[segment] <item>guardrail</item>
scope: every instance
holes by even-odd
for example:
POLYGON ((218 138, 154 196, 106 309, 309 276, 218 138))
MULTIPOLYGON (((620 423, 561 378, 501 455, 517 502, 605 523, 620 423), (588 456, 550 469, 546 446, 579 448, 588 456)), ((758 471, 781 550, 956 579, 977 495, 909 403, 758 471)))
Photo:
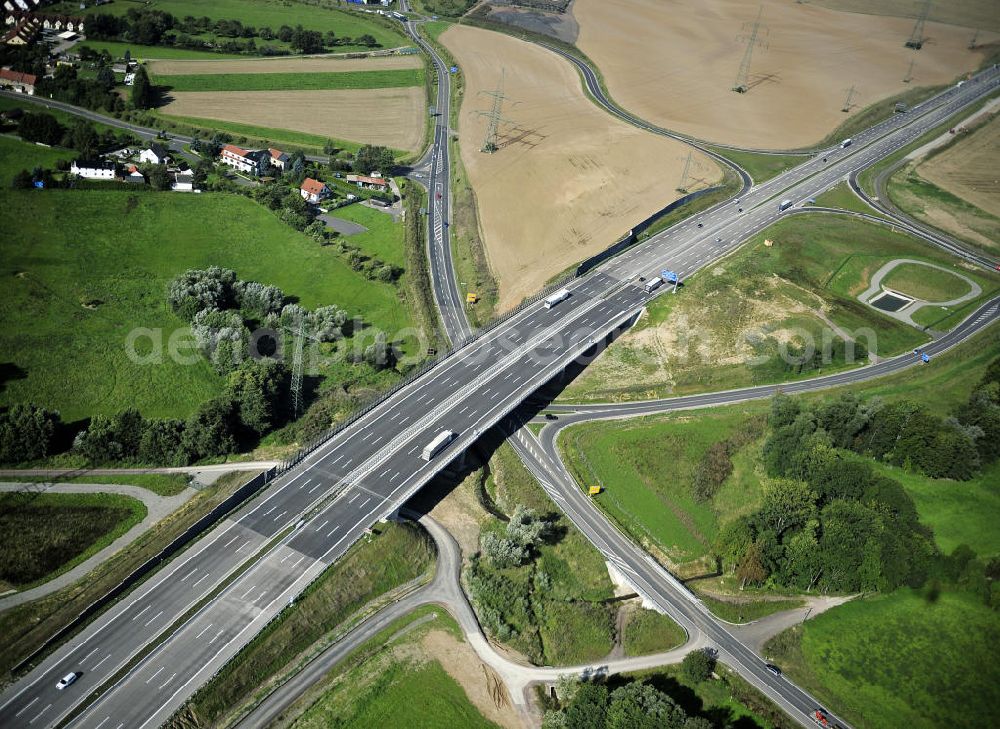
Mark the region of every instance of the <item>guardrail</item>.
POLYGON ((86 607, 71 621, 51 635, 45 642, 11 669, 11 675, 16 674, 29 665, 55 645, 64 640, 94 615, 109 605, 210 527, 240 506, 248 499, 276 477, 278 468, 273 467, 254 477, 180 534, 158 553, 138 567, 117 585, 86 607))

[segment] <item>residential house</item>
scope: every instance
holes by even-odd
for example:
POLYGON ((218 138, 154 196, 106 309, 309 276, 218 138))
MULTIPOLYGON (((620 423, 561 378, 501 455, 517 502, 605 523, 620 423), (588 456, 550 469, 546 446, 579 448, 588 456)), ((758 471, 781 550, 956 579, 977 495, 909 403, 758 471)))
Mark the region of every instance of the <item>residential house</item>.
POLYGON ((117 166, 114 162, 103 160, 74 160, 71 165, 70 170, 71 173, 86 179, 96 179, 113 180, 116 175, 117 166))
POLYGON ((300 186, 300 193, 307 202, 314 203, 318 203, 323 199, 330 195, 330 190, 323 182, 310 178, 306 178, 300 186))
POLYGON ((144 176, 133 163, 126 167, 123 177, 124 181, 135 184, 144 184, 145 180, 144 176))
POLYGON ((166 164, 170 157, 167 149, 161 144, 154 142, 148 148, 141 151, 139 157, 140 163, 159 164, 166 164))
POLYGON ((14 71, 8 68, 2 68, 0 71, 0 87, 9 87, 18 92, 30 95, 34 95, 34 88, 38 78, 35 75, 14 71))
POLYGON ((240 171, 255 175, 261 174, 269 163, 270 155, 257 150, 246 150, 231 144, 227 144, 222 147, 219 157, 220 162, 240 171))
POLYGON ((383 191, 388 191, 389 187, 388 181, 380 176, 367 176, 350 174, 346 176, 347 182, 355 184, 361 188, 383 191))
POLYGON ((27 45, 33 42, 39 33, 41 26, 40 21, 33 17, 27 16, 18 21, 3 37, 3 43, 10 45, 27 45))
POLYGON ((194 191, 193 180, 193 175, 179 172, 174 174, 174 180, 170 188, 175 191, 194 191))
POLYGON ((269 148, 268 151, 270 155, 270 164, 275 167, 284 171, 290 159, 290 156, 282 151, 274 148, 269 148))

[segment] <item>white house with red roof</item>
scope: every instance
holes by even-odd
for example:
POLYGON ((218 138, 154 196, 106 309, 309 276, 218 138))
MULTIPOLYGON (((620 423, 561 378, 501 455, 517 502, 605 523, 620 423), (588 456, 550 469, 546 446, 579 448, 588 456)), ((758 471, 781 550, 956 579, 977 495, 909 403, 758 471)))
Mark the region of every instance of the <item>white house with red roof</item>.
POLYGON ((269 160, 271 165, 281 170, 285 170, 287 165, 290 160, 290 156, 286 153, 276 148, 269 148, 268 152, 270 156, 269 160))
POLYGON ((314 203, 319 203, 321 200, 330 195, 330 190, 323 182, 310 178, 306 178, 300 186, 300 193, 307 202, 314 203))
POLYGON ((255 175, 261 174, 266 169, 270 159, 270 155, 256 150, 246 150, 231 144, 225 144, 220 151, 219 161, 239 171, 255 175))

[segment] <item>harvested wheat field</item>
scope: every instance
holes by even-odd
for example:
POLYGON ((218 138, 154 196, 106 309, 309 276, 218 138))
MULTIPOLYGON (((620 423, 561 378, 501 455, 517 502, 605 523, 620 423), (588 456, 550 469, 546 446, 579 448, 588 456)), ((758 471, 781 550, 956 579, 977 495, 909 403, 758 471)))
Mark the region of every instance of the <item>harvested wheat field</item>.
POLYGON ((403 55, 352 59, 327 57, 267 58, 227 60, 152 60, 148 65, 150 72, 154 75, 235 74, 276 73, 355 72, 422 68, 423 64, 420 55, 403 55))
MULTIPOLYGON (((996 32, 1000 32, 1000 15, 996 0, 951 0, 947 2, 931 2, 927 19, 933 21, 996 32)), ((895 16, 916 19, 923 10, 926 4, 925 0, 810 0, 811 3, 836 10, 869 14, 895 16)))
MULTIPOLYGON (((679 197, 676 189, 689 148, 681 143, 643 132, 608 115, 585 98, 577 72, 569 63, 543 48, 500 34, 466 26, 454 26, 441 35, 441 40, 455 56, 465 77, 465 93, 458 116, 461 156, 477 199, 480 223, 489 261, 500 286, 500 309, 507 309, 538 289, 551 277, 613 243, 633 225, 679 197), (481 152, 488 121, 477 112, 491 108, 492 99, 479 92, 495 90, 504 69, 504 122, 500 126, 500 150, 492 155, 481 152)), ((721 179, 721 170, 708 158, 696 153, 694 174, 707 186, 721 179)))
POLYGON ((421 148, 424 139, 425 91, 423 87, 380 89, 309 91, 235 91, 220 93, 174 92, 170 102, 158 110, 164 114, 240 123, 270 128, 285 129, 352 141, 386 146, 400 150, 416 152, 421 148))
POLYGON ((1000 115, 994 113, 992 117, 968 136, 960 140, 947 150, 918 165, 917 171, 920 176, 941 188, 995 216, 1000 217, 1000 115))
MULTIPOLYGON (((787 0, 763 0, 762 24, 769 30, 763 37, 767 47, 756 47, 750 68, 748 94, 732 91, 746 46, 737 37, 748 33, 760 5, 733 0, 576 0, 573 11, 581 29, 577 45, 597 64, 614 99, 626 108, 652 122, 705 140, 753 148, 788 149, 812 146, 832 132, 849 116, 841 111, 851 87, 855 87, 852 112, 912 87, 944 84, 979 65, 983 53, 969 50, 970 31, 956 26, 927 23, 925 34, 929 39, 919 52, 903 47, 914 26, 910 19, 845 13, 787 0), (915 61, 912 84, 903 83, 910 61, 915 61)), ((979 43, 997 40, 997 34, 982 32, 979 43)))

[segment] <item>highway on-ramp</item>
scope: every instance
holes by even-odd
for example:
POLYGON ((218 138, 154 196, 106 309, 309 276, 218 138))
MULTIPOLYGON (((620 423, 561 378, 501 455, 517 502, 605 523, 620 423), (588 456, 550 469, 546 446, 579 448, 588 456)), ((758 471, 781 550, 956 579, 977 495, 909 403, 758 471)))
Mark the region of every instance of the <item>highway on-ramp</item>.
MULTIPOLYGON (((811 197, 852 172, 886 156, 957 111, 997 88, 997 74, 991 70, 922 104, 920 110, 878 126, 880 131, 857 136, 851 149, 829 151, 827 163, 817 157, 752 191, 742 200, 743 214, 730 202, 657 235, 567 286, 571 295, 551 309, 535 301, 456 350, 309 455, 298 466, 40 664, 0 698, 0 725, 52 726, 80 708, 72 724, 85 727, 142 727, 160 724, 374 522, 393 512, 445 465, 592 344, 633 317, 653 297, 636 280, 638 274, 650 276, 667 266, 685 276, 707 265, 780 217, 774 197, 780 194, 798 201, 811 197), (444 451, 429 461, 420 458, 423 447, 443 429, 458 434, 444 451), (76 684, 61 692, 55 682, 71 670, 83 672, 76 684), (96 690, 97 700, 83 707, 85 697, 96 690)), ((788 682, 757 675, 752 666, 746 669, 780 704, 800 711, 807 697, 788 682)))

